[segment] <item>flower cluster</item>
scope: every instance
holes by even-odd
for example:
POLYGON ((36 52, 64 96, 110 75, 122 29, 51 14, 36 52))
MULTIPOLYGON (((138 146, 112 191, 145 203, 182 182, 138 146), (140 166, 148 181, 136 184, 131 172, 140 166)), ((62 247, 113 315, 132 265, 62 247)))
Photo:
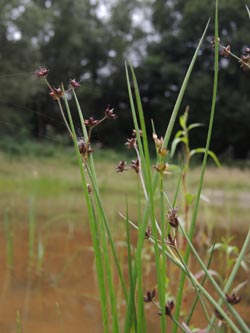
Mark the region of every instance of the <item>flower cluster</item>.
POLYGON ((167 150, 164 146, 164 142, 163 137, 159 138, 158 138, 157 134, 153 133, 153 140, 154 140, 157 151, 157 152, 161 157, 165 157, 166 156, 168 151, 167 150))
POLYGON ((147 302, 152 302, 156 295, 156 292, 154 288, 152 291, 147 291, 146 296, 144 296, 144 302, 149 303, 147 302))
POLYGON ((170 226, 172 226, 174 228, 178 228, 179 223, 177 215, 177 209, 175 208, 168 210, 167 218, 169 222, 170 226))
MULTIPOLYGON (((237 59, 240 64, 240 66, 244 71, 249 70, 250 70, 250 48, 248 47, 246 47, 241 57, 239 57, 233 53, 231 51, 231 46, 229 45, 225 46, 220 43, 220 38, 218 38, 218 44, 220 49, 220 53, 223 57, 227 58, 230 56, 231 56, 236 59, 237 59)), ((211 41, 211 44, 214 49, 215 46, 215 37, 213 37, 211 41)))
POLYGON ((35 72, 36 76, 40 78, 41 77, 46 77, 49 71, 47 68, 41 68, 39 69, 35 72))
POLYGON ((226 294, 226 298, 229 304, 234 305, 238 304, 241 300, 241 297, 236 295, 234 292, 232 295, 230 295, 226 294))
POLYGON ((240 62, 240 67, 245 71, 250 69, 250 48, 246 48, 244 54, 241 55, 241 58, 239 62, 240 62))

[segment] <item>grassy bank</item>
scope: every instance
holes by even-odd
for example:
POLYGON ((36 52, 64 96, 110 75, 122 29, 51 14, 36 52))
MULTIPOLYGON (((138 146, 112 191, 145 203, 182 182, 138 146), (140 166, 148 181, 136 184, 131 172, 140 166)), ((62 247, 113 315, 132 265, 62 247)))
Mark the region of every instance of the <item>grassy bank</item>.
MULTIPOLYGON (((76 224, 86 220, 83 195, 81 189, 79 171, 73 151, 52 157, 40 158, 23 156, 16 159, 5 154, 0 154, 0 210, 2 215, 6 209, 10 211, 13 218, 17 223, 23 223, 27 216, 30 198, 35 202, 37 218, 44 223, 48 220, 60 216, 64 219, 70 219, 76 224)), ((248 204, 250 200, 250 170, 231 167, 220 167, 222 168, 209 167, 206 172, 203 194, 204 198, 200 211, 200 221, 205 224, 225 226, 229 228, 248 228, 248 204)), ((125 194, 129 194, 130 205, 135 204, 137 183, 136 175, 126 172, 122 174, 116 173, 115 167, 118 162, 127 157, 112 151, 100 151, 95 154, 98 160, 97 171, 101 189, 110 217, 116 219, 119 211, 124 209, 125 201, 125 194)), ((191 191, 195 192, 201 169, 195 166, 190 172, 188 181, 191 191)), ((178 176, 174 172, 167 176, 167 191, 170 195, 174 190, 178 176)))

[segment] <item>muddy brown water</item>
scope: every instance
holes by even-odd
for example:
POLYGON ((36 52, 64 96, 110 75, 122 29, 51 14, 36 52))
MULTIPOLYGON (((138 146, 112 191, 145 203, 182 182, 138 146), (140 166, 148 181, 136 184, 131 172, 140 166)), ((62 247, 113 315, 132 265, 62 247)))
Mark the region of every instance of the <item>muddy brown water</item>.
MULTIPOLYGON (((95 270, 90 235, 87 229, 76 228, 72 233, 67 229, 53 230, 46 239, 42 269, 38 269, 36 260, 31 264, 29 260, 28 233, 26 229, 15 230, 13 245, 13 269, 8 269, 5 246, 7 241, 2 230, 0 237, 1 246, 0 257, 0 333, 17 332, 17 311, 20 315, 22 333, 71 333, 88 332, 99 333, 103 331, 100 310, 97 281, 95 277, 95 270)), ((146 313, 148 324, 148 331, 160 332, 158 311, 150 304, 146 304, 146 313)), ((249 324, 250 302, 250 290, 249 285, 244 287, 244 296, 242 302, 237 305, 237 309, 243 317, 249 324)), ((154 265, 150 265, 148 258, 147 275, 144 281, 146 288, 153 288, 156 284, 154 273, 154 265)), ((199 311, 195 313, 194 322, 197 327, 204 327, 205 323, 203 315, 199 311)), ((183 308, 187 311, 194 297, 193 293, 188 293, 183 302, 183 308)), ((171 268, 172 284, 174 289, 178 284, 176 278, 178 272, 171 268)), ((246 279, 246 274, 241 270, 239 280, 246 279)), ((237 238, 239 246, 243 241, 243 235, 237 238)), ((170 328, 166 331, 171 332, 170 328)), ((219 261, 214 266, 218 265, 219 261)))

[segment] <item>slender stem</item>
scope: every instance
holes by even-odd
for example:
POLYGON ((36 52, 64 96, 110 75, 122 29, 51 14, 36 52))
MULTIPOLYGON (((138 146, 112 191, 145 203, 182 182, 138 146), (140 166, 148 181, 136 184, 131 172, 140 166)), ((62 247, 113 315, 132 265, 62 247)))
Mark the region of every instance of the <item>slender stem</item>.
MULTIPOLYGON (((204 177, 206 166, 208 154, 210 144, 214 118, 216 101, 218 81, 218 0, 216 0, 215 11, 215 58, 214 77, 213 92, 211 109, 209 125, 206 144, 206 148, 203 160, 201 175, 196 196, 196 199, 193 212, 189 233, 189 237, 191 241, 194 234, 197 215, 199 206, 201 191, 202 190, 204 177)), ((178 321, 180 314, 181 306, 184 289, 185 279, 186 276, 183 272, 181 275, 180 282, 178 288, 177 299, 176 303, 177 303, 175 314, 175 317, 178 321)), ((187 265, 190 253, 190 246, 187 246, 185 253, 184 260, 187 265)), ((177 333, 177 328, 175 325, 173 333, 177 333)))
POLYGON ((140 154, 136 145, 135 144, 134 148, 136 152, 137 158, 139 165, 139 173, 140 181, 142 186, 146 201, 148 200, 148 196, 144 180, 142 172, 141 161, 140 154))
POLYGON ((69 133, 72 138, 73 138, 73 135, 69 125, 65 116, 62 105, 60 99, 57 99, 57 101, 62 117, 69 133))

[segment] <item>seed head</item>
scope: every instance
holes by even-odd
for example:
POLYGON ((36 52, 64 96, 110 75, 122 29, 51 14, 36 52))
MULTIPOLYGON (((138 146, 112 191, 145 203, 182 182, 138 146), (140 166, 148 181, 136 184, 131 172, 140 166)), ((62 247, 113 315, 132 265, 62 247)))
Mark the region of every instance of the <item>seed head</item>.
POLYGON ((250 69, 250 53, 245 54, 247 55, 242 55, 240 61, 240 65, 241 63, 240 67, 245 71, 250 69))
POLYGON ((61 88, 60 87, 58 88, 53 88, 50 92, 49 94, 52 99, 56 100, 60 99, 63 95, 63 92, 61 88))
POLYGON ((156 293, 155 289, 151 290, 153 291, 147 291, 146 295, 144 297, 144 302, 149 303, 147 302, 152 302, 155 297, 156 293))
POLYGON ((81 84, 74 79, 73 79, 71 80, 70 81, 70 86, 73 88, 78 88, 80 85, 81 84))
POLYGON ((216 317, 217 318, 221 320, 225 319, 224 318, 221 314, 217 309, 214 309, 214 314, 216 317))
POLYGON ((117 174, 118 172, 122 172, 126 170, 127 170, 126 167, 126 162, 124 161, 120 161, 116 167, 117 174))
POLYGON ((131 163, 130 167, 135 170, 136 173, 139 173, 140 165, 140 163, 138 159, 134 160, 132 160, 131 163))
POLYGON ((92 127, 96 126, 99 122, 99 120, 95 120, 94 117, 91 116, 89 119, 84 120, 84 124, 87 126, 92 127))
POLYGON ((132 149, 136 147, 136 138, 134 137, 130 138, 128 138, 126 144, 125 142, 125 146, 129 149, 132 149))
POLYGON ((229 57, 230 53, 231 55, 231 48, 229 44, 228 46, 224 47, 223 48, 221 54, 223 56, 226 58, 229 57))
POLYGON ((155 143, 157 150, 158 154, 163 157, 165 157, 166 156, 168 151, 167 150, 164 146, 163 148, 164 141, 163 137, 159 138, 158 137, 156 133, 153 133, 153 139, 155 143))
POLYGON ((230 295, 226 294, 226 298, 229 304, 230 303, 232 305, 238 304, 241 300, 241 297, 236 295, 235 293, 234 293, 230 295))
MULTIPOLYGON (((165 315, 168 316, 172 317, 172 311, 174 308, 174 302, 175 301, 171 300, 166 302, 168 303, 165 305, 165 315)), ((160 312, 157 314, 162 315, 162 313, 160 312)))
POLYGON ((177 245, 176 238, 173 238, 169 232, 166 242, 166 244, 172 247, 176 247, 177 245))
POLYGON ((166 306, 165 307, 165 313, 166 315, 171 317, 172 315, 171 313, 174 307, 174 303, 172 299, 171 301, 168 301, 166 306))
POLYGON ((168 212, 167 217, 170 225, 174 228, 178 228, 179 223, 177 215, 177 210, 175 207, 174 209, 170 209, 168 212))
POLYGON ((85 159, 87 155, 93 152, 93 148, 92 150, 89 145, 87 145, 83 139, 80 139, 78 142, 78 146, 80 154, 81 154, 85 159))
MULTIPOLYGON (((215 45, 216 40, 214 36, 211 41, 211 44, 214 49, 215 45)), ((220 43, 220 38, 218 38, 218 43, 220 43)))
POLYGON ((41 68, 39 69, 35 72, 36 76, 40 78, 41 77, 46 77, 49 71, 47 68, 41 68))
POLYGON ((114 115, 114 111, 113 107, 112 109, 110 109, 109 105, 105 110, 105 116, 110 119, 114 120, 118 118, 118 117, 115 113, 114 115))
POLYGON ((155 170, 162 174, 172 174, 169 171, 169 164, 167 163, 158 163, 158 164, 153 166, 155 170))
POLYGON ((146 230, 144 239, 149 239, 151 237, 152 233, 151 227, 149 225, 147 228, 147 232, 146 230))
MULTIPOLYGON (((134 128, 132 132, 132 137, 134 137, 135 139, 136 135, 136 131, 134 128)), ((142 136, 142 130, 139 129, 138 132, 139 132, 139 136, 142 136)))

